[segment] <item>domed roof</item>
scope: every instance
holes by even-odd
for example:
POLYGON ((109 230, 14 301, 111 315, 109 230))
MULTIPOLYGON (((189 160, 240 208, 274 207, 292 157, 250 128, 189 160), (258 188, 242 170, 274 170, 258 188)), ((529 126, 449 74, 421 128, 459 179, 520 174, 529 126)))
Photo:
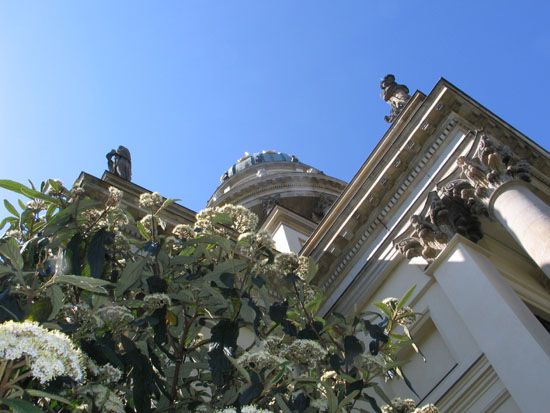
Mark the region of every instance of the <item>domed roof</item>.
POLYGON ((265 163, 300 163, 296 156, 287 154, 282 152, 278 152, 271 150, 266 150, 252 154, 246 153, 233 165, 224 173, 220 179, 222 183, 240 172, 254 165, 265 163))

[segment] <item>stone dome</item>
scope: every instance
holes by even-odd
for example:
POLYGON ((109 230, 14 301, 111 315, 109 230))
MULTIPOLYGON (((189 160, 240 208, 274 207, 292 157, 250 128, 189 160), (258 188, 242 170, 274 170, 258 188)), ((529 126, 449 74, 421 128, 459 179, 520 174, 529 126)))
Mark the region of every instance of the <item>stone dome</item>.
POLYGON ((280 205, 314 222, 318 222, 326 212, 344 188, 346 183, 338 179, 325 175, 322 171, 301 162, 296 156, 281 152, 270 150, 266 150, 252 154, 246 153, 222 175, 220 184, 208 202, 208 206, 216 206, 229 203, 242 205, 254 211, 259 217, 262 222, 275 205, 280 205))
POLYGON ((228 179, 250 167, 260 164, 273 163, 300 163, 298 159, 295 155, 290 155, 286 153, 269 150, 263 150, 263 151, 251 154, 245 152, 243 156, 224 173, 220 179, 223 182, 228 179))

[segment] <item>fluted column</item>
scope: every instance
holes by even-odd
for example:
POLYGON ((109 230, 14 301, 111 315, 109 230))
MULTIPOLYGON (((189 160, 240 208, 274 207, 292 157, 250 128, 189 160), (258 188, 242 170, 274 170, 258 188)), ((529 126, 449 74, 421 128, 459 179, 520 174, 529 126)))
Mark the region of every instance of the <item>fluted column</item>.
POLYGON ((550 208, 547 203, 538 197, 531 189, 521 182, 511 181, 501 186, 491 197, 489 206, 490 212, 509 232, 539 266, 549 278, 550 276, 550 208))

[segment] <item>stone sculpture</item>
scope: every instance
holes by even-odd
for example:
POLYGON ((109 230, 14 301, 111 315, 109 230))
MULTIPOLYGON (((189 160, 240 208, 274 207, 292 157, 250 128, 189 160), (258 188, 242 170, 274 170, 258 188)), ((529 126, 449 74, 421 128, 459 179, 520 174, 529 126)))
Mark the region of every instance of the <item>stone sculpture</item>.
POLYGON ((395 82, 395 75, 389 74, 385 76, 380 85, 382 90, 382 97, 391 107, 390 115, 385 116, 386 122, 393 123, 398 116, 409 99, 410 99, 409 90, 407 86, 399 84, 395 82))
POLYGON ((129 151, 125 146, 120 145, 117 150, 113 149, 106 155, 108 162, 108 171, 126 180, 131 181, 131 156, 129 151))

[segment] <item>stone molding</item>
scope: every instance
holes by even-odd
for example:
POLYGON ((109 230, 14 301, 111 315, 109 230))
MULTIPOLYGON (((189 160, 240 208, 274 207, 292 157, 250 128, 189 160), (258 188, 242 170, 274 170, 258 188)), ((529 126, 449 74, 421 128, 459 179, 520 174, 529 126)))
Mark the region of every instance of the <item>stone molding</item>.
MULTIPOLYGON (((403 179, 390 199, 384 204, 379 204, 379 199, 366 198, 370 208, 378 206, 379 210, 378 214, 374 215, 370 222, 359 236, 358 235, 354 244, 339 260, 336 266, 328 278, 323 281, 321 285, 323 290, 328 290, 348 264, 358 253, 363 245, 383 222, 384 218, 389 214, 398 202, 401 197, 414 181, 415 179, 426 166, 437 151, 447 138, 452 130, 457 126, 458 121, 455 117, 451 117, 440 134, 426 150, 420 160, 414 166, 408 165, 409 172, 403 179)), ((338 255, 339 251, 334 249, 333 254, 328 250, 324 255, 338 255)), ((415 146, 411 151, 418 152, 415 146)), ((323 256, 320 261, 321 266, 323 263, 323 256)), ((401 171, 396 169, 396 173, 401 171)))

